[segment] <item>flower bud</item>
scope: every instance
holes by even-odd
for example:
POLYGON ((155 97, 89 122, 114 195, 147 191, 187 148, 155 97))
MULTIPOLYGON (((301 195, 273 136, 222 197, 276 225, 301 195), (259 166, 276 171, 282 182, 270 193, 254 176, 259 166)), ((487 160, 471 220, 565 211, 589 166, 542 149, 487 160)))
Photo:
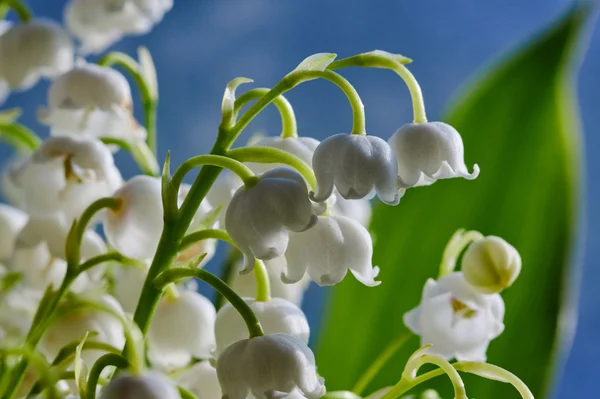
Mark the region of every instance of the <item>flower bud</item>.
POLYGON ((191 361, 192 357, 204 359, 211 357, 215 347, 215 324, 216 312, 212 303, 207 298, 196 292, 182 289, 177 296, 171 297, 164 295, 159 302, 148 331, 148 357, 153 366, 167 369, 180 368, 185 366, 191 361))
POLYGON ((217 363, 217 373, 223 394, 223 399, 246 399, 250 394, 256 398, 260 399, 281 397, 297 389, 308 399, 319 399, 326 391, 323 379, 317 376, 314 354, 306 345, 295 338, 284 334, 271 334, 238 341, 228 346, 219 357, 217 363))
POLYGON ((433 184, 436 180, 457 177, 461 177, 471 180, 476 178, 479 174, 479 167, 475 164, 473 172, 469 173, 464 162, 464 147, 461 136, 452 126, 441 122, 429 122, 425 123, 410 123, 406 124, 396 131, 388 141, 396 155, 398 166, 398 176, 401 187, 406 188, 433 184))
MULTIPOLYGON (((280 298, 273 298, 268 301, 262 302, 249 298, 243 298, 251 308, 261 324, 266 334, 274 334, 278 333, 285 334, 292 336, 304 344, 308 344, 310 329, 306 317, 300 308, 290 302, 280 298)), ((246 325, 237 310, 230 303, 226 303, 218 312, 215 324, 215 330, 217 346, 217 354, 221 353, 232 343, 242 340, 247 337, 248 333, 246 325)))
POLYGON ((322 286, 334 285, 342 281, 349 270, 361 283, 370 286, 375 286, 381 283, 374 280, 380 270, 372 265, 372 241, 369 233, 359 222, 343 216, 336 216, 326 217, 320 216, 316 226, 305 232, 291 234, 289 243, 285 256, 287 263, 287 271, 280 276, 285 283, 294 283, 300 281, 306 272, 318 284, 322 286))
POLYGON ((317 181, 317 190, 312 194, 312 199, 317 202, 325 202, 332 194, 335 186, 343 198, 350 199, 363 199, 375 191, 382 202, 395 206, 400 200, 401 196, 397 188, 397 164, 394 153, 388 144, 379 137, 343 134, 337 134, 321 142, 314 152, 312 163, 317 181))
POLYGON ((133 375, 120 375, 112 380, 102 391, 100 399, 181 399, 177 389, 173 383, 160 373, 154 372, 148 372, 141 375, 131 376, 133 375))
POLYGON ((517 250, 503 239, 495 236, 488 236, 474 242, 468 247, 463 256, 461 269, 467 282, 483 293, 492 293, 499 292, 511 286, 517 278, 520 273, 522 264, 520 256, 517 250))
POLYGON ((255 185, 249 188, 243 187, 238 190, 229 204, 226 215, 225 226, 234 243, 243 252, 245 259, 244 272, 248 272, 254 268, 254 258, 269 260, 283 255, 287 247, 290 231, 299 232, 309 229, 317 223, 317 217, 314 213, 313 207, 309 198, 306 184, 302 176, 293 170, 285 168, 278 168, 262 174, 255 185))

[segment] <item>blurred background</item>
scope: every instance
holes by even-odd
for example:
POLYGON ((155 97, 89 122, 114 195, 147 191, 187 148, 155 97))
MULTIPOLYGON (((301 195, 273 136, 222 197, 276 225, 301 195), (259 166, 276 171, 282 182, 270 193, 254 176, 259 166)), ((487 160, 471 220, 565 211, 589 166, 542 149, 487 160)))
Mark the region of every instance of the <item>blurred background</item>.
MULTIPOLYGON (((447 1, 423 0, 416 1, 230 0, 175 0, 175 7, 151 33, 142 37, 128 37, 112 48, 133 55, 140 44, 147 46, 154 57, 158 71, 161 97, 158 114, 159 156, 163 160, 167 150, 171 150, 173 167, 194 155, 207 152, 212 145, 220 118, 221 97, 226 83, 234 77, 242 76, 252 78, 257 86, 271 86, 305 57, 315 52, 336 52, 341 57, 376 49, 404 54, 414 60, 411 69, 421 84, 430 121, 439 119, 462 84, 514 46, 525 41, 556 18, 575 2, 568 0, 488 0, 481 2, 462 0, 447 1)), ((600 125, 600 33, 590 27, 588 51, 583 60, 578 81, 580 108, 583 122, 587 177, 583 254, 584 268, 580 299, 579 322, 573 348, 556 394, 558 398, 596 397, 600 350, 597 338, 600 333, 600 272, 596 260, 600 255, 600 181, 595 174, 600 168, 600 138, 595 127, 600 125)), ((355 85, 366 106, 368 131, 385 139, 411 118, 411 105, 407 90, 400 79, 388 71, 344 70, 344 75, 355 85)), ((349 131, 351 126, 350 108, 341 93, 328 82, 315 82, 298 87, 287 95, 295 109, 299 123, 299 134, 322 139, 332 134, 349 131)), ((35 120, 35 109, 45 104, 47 83, 43 82, 25 94, 12 95, 5 106, 21 106, 26 110, 22 121, 43 135, 48 133, 35 120)), ((245 142, 252 133, 279 134, 279 115, 270 107, 254 121, 241 140, 245 142)), ((313 326, 318 327, 327 291, 314 289, 305 299, 304 308, 313 326)), ((36 15, 61 20, 64 0, 28 0, 36 15)), ((122 151, 117 158, 124 174, 127 178, 138 171, 122 151)), ((0 151, 0 159, 5 160, 10 152, 5 146, 0 151)))

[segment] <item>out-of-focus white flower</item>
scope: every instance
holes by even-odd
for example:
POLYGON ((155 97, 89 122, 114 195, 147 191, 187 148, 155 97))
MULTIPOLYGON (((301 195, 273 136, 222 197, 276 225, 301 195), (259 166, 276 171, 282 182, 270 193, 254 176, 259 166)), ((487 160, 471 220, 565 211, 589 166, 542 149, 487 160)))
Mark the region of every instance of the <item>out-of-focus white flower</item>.
MULTIPOLYGON (((299 158, 310 166, 312 162, 313 154, 320 142, 314 138, 308 137, 292 137, 284 138, 277 136, 268 136, 262 138, 257 141, 252 143, 252 146, 268 147, 282 150, 292 154, 299 158)), ((259 175, 273 169, 287 166, 282 164, 256 163, 247 163, 247 165, 255 174, 259 175)))
MULTIPOLYGON (((115 317, 99 310, 87 308, 72 310, 54 322, 46 331, 40 343, 40 350, 50 358, 54 358, 62 347, 74 341, 82 339, 87 332, 95 332, 94 340, 98 342, 102 342, 113 346, 118 349, 122 349, 125 343, 124 331, 121 322, 115 317)), ((116 300, 108 295, 104 295, 99 299, 99 303, 110 308, 115 312, 123 314, 122 309, 116 300)), ((91 365, 105 352, 93 350, 87 350, 82 353, 82 358, 85 364, 91 365)))
MULTIPOLYGON (((244 298, 244 300, 251 308, 261 324, 266 334, 274 334, 278 333, 290 335, 297 339, 304 344, 308 344, 310 329, 306 317, 300 308, 290 302, 280 298, 273 298, 266 302, 257 301, 251 298, 244 298)), ((222 352, 232 343, 242 340, 248 336, 248 331, 245 322, 236 309, 228 302, 218 311, 215 326, 215 331, 217 347, 217 355, 222 352)))
POLYGON ((149 262, 140 262, 140 267, 114 265, 113 272, 113 295, 119 302, 125 312, 134 313, 138 303, 143 286, 149 267, 149 262))
POLYGON ((311 228, 318 221, 308 196, 307 186, 302 176, 293 170, 285 168, 279 168, 267 172, 262 175, 254 186, 249 188, 243 187, 238 190, 231 201, 227 210, 225 225, 228 232, 233 241, 245 256, 244 273, 252 270, 254 266, 254 257, 264 260, 272 259, 283 255, 287 247, 290 232, 300 232, 311 228))
POLYGON ((15 24, 8 27, 5 23, 0 31, 0 102, 2 102, 10 90, 27 90, 37 83, 41 77, 53 78, 67 71, 72 67, 74 59, 74 48, 69 34, 58 24, 49 20, 37 19, 25 24, 15 24))
POLYGON ((388 141, 395 153, 398 164, 398 182, 401 188, 430 185, 439 179, 462 177, 470 180, 476 178, 479 174, 479 167, 474 165, 473 172, 469 173, 464 162, 464 146, 460 134, 450 125, 440 122, 429 122, 425 123, 408 123, 395 132, 388 141))
POLYGON ((18 185, 18 173, 29 161, 29 155, 17 154, 8 159, 2 166, 1 169, 0 193, 2 194, 2 199, 8 203, 20 209, 24 209, 25 207, 24 190, 18 185))
POLYGON ((235 174, 228 170, 224 170, 219 175, 212 187, 210 189, 206 196, 207 201, 215 210, 219 210, 218 219, 221 226, 224 226, 226 212, 230 202, 236 192, 243 184, 240 178, 235 174))
POLYGON ((103 226, 108 242, 121 253, 128 257, 138 259, 151 259, 155 253, 161 234, 163 226, 163 212, 161 196, 161 184, 159 179, 142 175, 138 175, 127 181, 119 190, 114 193, 113 197, 121 199, 121 206, 117 209, 107 209, 103 226))
POLYGON ((463 256, 461 269, 467 282, 483 293, 492 293, 499 292, 511 286, 517 278, 520 273, 522 264, 520 255, 516 249, 502 238, 494 236, 488 236, 473 242, 467 249, 463 256))
MULTIPOLYGON (((264 261, 269 278, 271 296, 274 298, 282 298, 298 306, 302 303, 303 297, 311 281, 309 276, 305 275, 299 282, 291 284, 284 283, 281 279, 281 274, 287 270, 287 264, 284 256, 266 261, 264 261)), ((241 297, 256 297, 256 279, 254 273, 241 274, 239 273, 232 273, 231 279, 228 283, 241 297)), ((242 263, 236 266, 236 272, 242 269, 242 263)))
POLYGON ((504 328, 503 320, 505 308, 503 300, 499 294, 486 295, 479 292, 466 281, 462 273, 455 272, 441 278, 438 282, 430 278, 425 285, 420 305, 404 315, 404 321, 407 327, 420 336, 422 345, 431 344, 429 352, 447 359, 455 358, 460 361, 485 361, 487 349, 491 340, 499 336, 504 328))
POLYGON ((367 228, 370 223, 372 212, 371 202, 368 199, 352 200, 345 199, 335 191, 334 191, 333 195, 329 198, 328 205, 331 215, 336 216, 346 216, 358 222, 367 228))
POLYGON ((28 219, 27 214, 16 208, 4 204, 0 204, 0 263, 4 263, 10 260, 13 253, 17 237, 19 233, 26 224, 28 219))
POLYGON ((52 136, 69 136, 76 135, 97 138, 110 137, 132 141, 146 139, 146 131, 133 117, 133 105, 130 87, 125 77, 114 69, 93 64, 86 64, 76 67, 57 78, 50 87, 48 93, 48 108, 43 108, 38 111, 38 119, 43 123, 50 126, 52 136))
POLYGON ((204 359, 211 357, 215 347, 215 334, 214 330, 216 314, 213 304, 205 297, 194 291, 183 290, 175 297, 163 296, 158 305, 148 331, 148 358, 155 367, 170 369, 183 367, 189 363, 193 357, 204 359))
POLYGON ((328 138, 319 144, 313 155, 312 164, 317 181, 317 189, 312 195, 313 201, 324 202, 332 195, 334 187, 338 190, 341 196, 347 199, 361 199, 369 196, 374 190, 382 202, 392 205, 398 204, 401 196, 397 188, 397 164, 395 155, 389 145, 379 137, 343 134, 338 134, 328 138))
POLYGON ((380 270, 372 265, 372 257, 373 251, 371 238, 366 228, 356 221, 343 216, 335 216, 325 217, 321 216, 316 226, 305 232, 291 234, 285 257, 287 261, 287 271, 281 275, 284 282, 294 283, 301 280, 306 272, 318 284, 322 286, 334 285, 342 281, 349 270, 361 283, 369 286, 375 286, 381 283, 374 280, 380 270))
POLYGON ((176 377, 176 381, 178 385, 194 394, 198 399, 221 399, 222 394, 217 375, 216 369, 211 365, 210 361, 200 361, 176 377))
POLYGON ((147 372, 143 374, 134 376, 130 375, 120 375, 109 383, 102 391, 100 399, 181 399, 181 398, 174 384, 163 375, 156 372, 147 372))
POLYGON ((246 399, 250 394, 257 399, 272 399, 284 396, 297 389, 308 399, 317 399, 324 395, 326 391, 324 384, 324 380, 317 375, 314 354, 306 345, 295 338, 284 334, 271 334, 238 341, 230 345, 219 357, 217 363, 217 374, 223 393, 223 399, 246 399))
POLYGON ((150 31, 154 25, 162 20, 164 14, 172 8, 173 0, 71 0, 65 10, 65 19, 67 27, 75 37, 81 41, 82 45, 80 51, 84 53, 99 53, 126 35, 133 35, 144 34, 150 31))
MULTIPOLYGON (((21 283, 17 283, 8 289, 3 289, 0 293, 0 346, 5 347, 10 347, 19 346, 24 343, 24 339, 29 329, 38 306, 41 295, 38 291, 25 286, 21 283)), ((0 277, 3 285, 8 272, 4 267, 0 265, 0 277)))
POLYGON ((25 209, 30 215, 43 217, 60 213, 64 216, 68 223, 75 218, 79 217, 90 204, 100 198, 110 196, 122 183, 120 172, 115 165, 112 153, 100 140, 75 137, 49 137, 31 157, 28 163, 22 167, 17 176, 18 184, 24 189, 25 209))

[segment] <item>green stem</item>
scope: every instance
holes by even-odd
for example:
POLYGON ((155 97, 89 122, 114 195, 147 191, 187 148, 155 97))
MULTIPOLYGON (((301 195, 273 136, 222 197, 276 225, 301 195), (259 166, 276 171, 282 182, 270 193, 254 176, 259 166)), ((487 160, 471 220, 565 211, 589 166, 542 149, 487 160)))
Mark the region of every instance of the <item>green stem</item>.
POLYGON ((328 66, 331 70, 354 66, 389 69, 393 71, 400 76, 408 87, 411 97, 413 108, 413 115, 414 123, 423 123, 427 122, 424 102, 421 89, 416 79, 406 66, 396 60, 383 56, 370 53, 366 53, 360 55, 336 61, 328 66))
POLYGON ((159 166, 156 160, 156 158, 147 144, 141 141, 134 143, 121 139, 109 137, 102 137, 100 140, 107 145, 115 145, 131 154, 134 160, 142 172, 143 173, 150 176, 159 176, 159 166))
MULTIPOLYGON (((82 342, 77 341, 63 347, 56 356, 52 362, 52 366, 57 367, 70 363, 73 358, 74 358, 77 348, 82 342)), ((89 350, 101 350, 109 353, 113 353, 120 354, 121 351, 113 346, 102 342, 92 341, 85 341, 83 344, 82 351, 89 350)))
POLYGON ((32 152, 36 150, 41 145, 41 140, 33 131, 22 125, 17 123, 12 123, 8 124, 0 124, 0 138, 6 141, 18 150, 32 152))
POLYGON ((121 355, 112 353, 107 353, 109 354, 102 355, 94 364, 90 370, 86 387, 86 390, 88 397, 87 399, 96 399, 96 388, 101 374, 105 368, 110 366, 114 366, 119 369, 127 368, 129 364, 128 360, 121 355))
POLYGON ((198 399, 194 394, 184 388, 180 386, 177 386, 181 399, 198 399))
POLYGON ((172 183, 176 190, 179 188, 186 174, 193 169, 200 166, 210 165, 228 169, 240 177, 246 187, 252 186, 256 183, 257 178, 251 170, 244 164, 228 156, 205 154, 190 158, 181 164, 175 172, 172 178, 172 183))
MULTIPOLYGON (((44 387, 44 385, 41 381, 37 381, 33 386, 29 392, 26 397, 29 398, 37 397, 44 387)), ((56 376, 56 381, 67 380, 75 380, 75 375, 74 371, 61 371, 56 376)))
POLYGON ((102 254, 91 258, 87 260, 78 267, 78 273, 80 274, 85 272, 100 264, 108 262, 117 262, 121 264, 127 265, 134 266, 138 265, 138 261, 128 258, 121 254, 117 252, 110 252, 108 253, 102 254))
POLYGON ((383 367, 391 358, 408 340, 411 336, 410 332, 407 331, 401 334, 386 347, 366 371, 362 375, 351 390, 356 394, 360 396, 370 383, 383 367))
POLYGON ((449 362, 437 356, 428 354, 424 354, 417 358, 409 361, 410 365, 407 365, 407 368, 412 368, 411 375, 411 380, 415 376, 421 366, 429 363, 437 366, 448 375, 454 389, 454 399, 468 399, 466 392, 464 383, 457 371, 449 362))
MULTIPOLYGON (((297 129, 297 123, 294 111, 291 105, 287 99, 281 95, 278 95, 273 101, 273 103, 277 108, 281 116, 282 124, 282 128, 280 136, 283 138, 298 138, 297 129)), ((270 89, 266 88, 256 88, 245 93, 235 100, 234 115, 237 115, 242 107, 249 102, 255 99, 260 98, 267 94, 270 89)))
POLYGON ((281 163, 290 166, 298 171, 314 190, 316 186, 316 179, 312 168, 298 157, 284 150, 268 147, 243 147, 227 151, 227 155, 231 158, 241 162, 274 163, 281 163))
MULTIPOLYGON (((42 354, 36 351, 32 348, 25 345, 25 346, 8 350, 5 354, 14 355, 19 355, 23 357, 23 359, 28 359, 34 368, 41 377, 47 388, 47 399, 59 399, 60 396, 56 387, 57 379, 48 363, 42 354)), ((3 398, 8 397, 3 394, 3 398)))
POLYGON ((482 234, 477 231, 465 231, 463 228, 455 232, 445 247, 440 265, 438 279, 443 277, 451 273, 455 270, 457 260, 461 252, 472 242, 484 238, 482 234))
POLYGON ((256 282, 256 295, 255 300, 258 302, 266 302, 271 300, 271 296, 270 283, 268 272, 265 265, 262 261, 257 259, 255 263, 254 271, 256 282))
POLYGON ((215 229, 205 229, 198 231, 194 232, 187 235, 181 240, 180 247, 180 251, 182 251, 199 241, 207 239, 217 239, 228 243, 234 245, 229 235, 225 230, 215 229))
POLYGON ((144 111, 144 119, 147 132, 147 143, 150 150, 155 156, 156 152, 156 112, 158 100, 153 93, 152 88, 146 80, 141 72, 139 64, 131 57, 121 52, 111 52, 102 57, 98 62, 98 65, 109 67, 115 65, 121 67, 131 75, 139 89, 144 111))
MULTIPOLYGON (((228 255, 224 263, 222 264, 220 278, 224 281, 229 283, 234 273, 236 272, 235 267, 238 262, 242 257, 242 253, 236 248, 232 246, 228 255)), ((218 310, 223 306, 224 302, 224 297, 217 290, 215 298, 215 306, 218 310)))
MULTIPOLYGON (((5 0, 0 2, 0 6, 11 8, 18 16, 19 20, 23 23, 27 23, 31 21, 33 15, 31 11, 25 3, 20 0, 5 0)), ((4 18, 3 14, 1 17, 4 18)))
POLYGON ((223 295, 241 315, 248 329, 250 338, 264 335, 262 327, 256 316, 248 304, 230 287, 222 280, 213 274, 203 269, 183 269, 178 268, 168 270, 160 274, 154 281, 155 286, 161 291, 169 284, 177 281, 181 279, 196 278, 204 281, 210 285, 223 295))

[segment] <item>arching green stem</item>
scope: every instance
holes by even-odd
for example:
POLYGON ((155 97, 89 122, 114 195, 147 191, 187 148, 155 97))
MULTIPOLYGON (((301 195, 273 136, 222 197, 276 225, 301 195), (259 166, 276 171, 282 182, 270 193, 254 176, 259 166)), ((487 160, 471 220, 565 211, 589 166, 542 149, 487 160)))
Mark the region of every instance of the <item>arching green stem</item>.
POLYGON ((439 271, 438 279, 453 272, 455 270, 458 257, 463 250, 472 242, 484 238, 482 234, 477 231, 467 231, 464 229, 460 229, 455 232, 447 244, 443 253, 439 271))
POLYGON ((19 123, 14 122, 9 124, 0 124, 0 141, 5 141, 19 151, 28 152, 33 152, 39 147, 41 140, 34 132, 19 123))
POLYGON ((87 260, 78 267, 78 273, 80 274, 89 270, 100 264, 110 262, 117 262, 121 264, 133 266, 137 266, 139 263, 139 261, 125 257, 125 256, 117 252, 109 252, 91 258, 87 260))
POLYGON ((206 229, 194 232, 187 235, 181 240, 180 247, 180 251, 182 251, 199 241, 207 239, 217 239, 228 243, 233 245, 233 243, 229 235, 225 230, 215 229, 206 229))
POLYGON ((215 166, 222 168, 228 169, 237 174, 247 187, 253 186, 256 182, 257 178, 251 170, 242 163, 228 156, 206 154, 193 157, 182 163, 175 172, 172 178, 172 183, 176 190, 178 189, 187 173, 196 167, 208 165, 215 166))
MULTIPOLYGON (((282 130, 280 136, 283 138, 294 138, 298 137, 297 130, 297 123, 294 111, 291 105, 287 99, 281 95, 280 95, 273 100, 273 103, 277 108, 281 116, 282 124, 282 130)), ((266 88, 256 88, 245 93, 235 100, 234 114, 236 119, 241 108, 249 102, 253 100, 261 97, 268 93, 270 89, 266 88)))
POLYGON ((128 360, 121 355, 112 353, 107 353, 109 354, 102 355, 94 364, 90 370, 87 383, 87 389, 86 389, 88 397, 87 399, 96 399, 96 389, 101 374, 106 367, 113 366, 117 367, 119 369, 127 368, 129 364, 128 360))
POLYGON ((18 15, 19 20, 23 23, 27 23, 31 20, 33 15, 31 11, 28 7, 23 1, 19 0, 0 0, 0 19, 4 18, 6 13, 11 9, 18 15))
MULTIPOLYGON (((47 388, 47 399, 60 399, 60 395, 56 387, 57 377, 44 357, 41 353, 30 347, 24 346, 25 347, 11 349, 5 352, 8 355, 18 355, 29 360, 29 362, 40 376, 47 388)), ((7 397, 3 395, 2 398, 7 397)))
POLYGON ((266 302, 271 300, 271 296, 270 283, 268 272, 264 263, 260 260, 256 259, 254 270, 255 277, 256 281, 256 295, 255 300, 258 302, 266 302))
POLYGON ((228 156, 241 162, 272 163, 280 163, 290 166, 298 171, 305 179, 314 190, 316 186, 316 179, 312 168, 298 157, 286 151, 269 147, 242 147, 227 151, 228 156))
POLYGON ((155 155, 146 143, 140 141, 139 143, 133 143, 126 140, 109 137, 104 137, 100 140, 107 145, 115 145, 131 154, 134 160, 142 172, 143 173, 150 176, 158 176, 159 172, 159 167, 155 155))
POLYGON ((181 279, 196 278, 204 281, 213 287, 225 297, 240 314, 247 326, 250 338, 264 335, 262 327, 255 314, 246 302, 230 287, 223 281, 213 274, 203 269, 189 269, 175 268, 163 272, 154 280, 154 284, 161 292, 168 284, 173 283, 181 279))

